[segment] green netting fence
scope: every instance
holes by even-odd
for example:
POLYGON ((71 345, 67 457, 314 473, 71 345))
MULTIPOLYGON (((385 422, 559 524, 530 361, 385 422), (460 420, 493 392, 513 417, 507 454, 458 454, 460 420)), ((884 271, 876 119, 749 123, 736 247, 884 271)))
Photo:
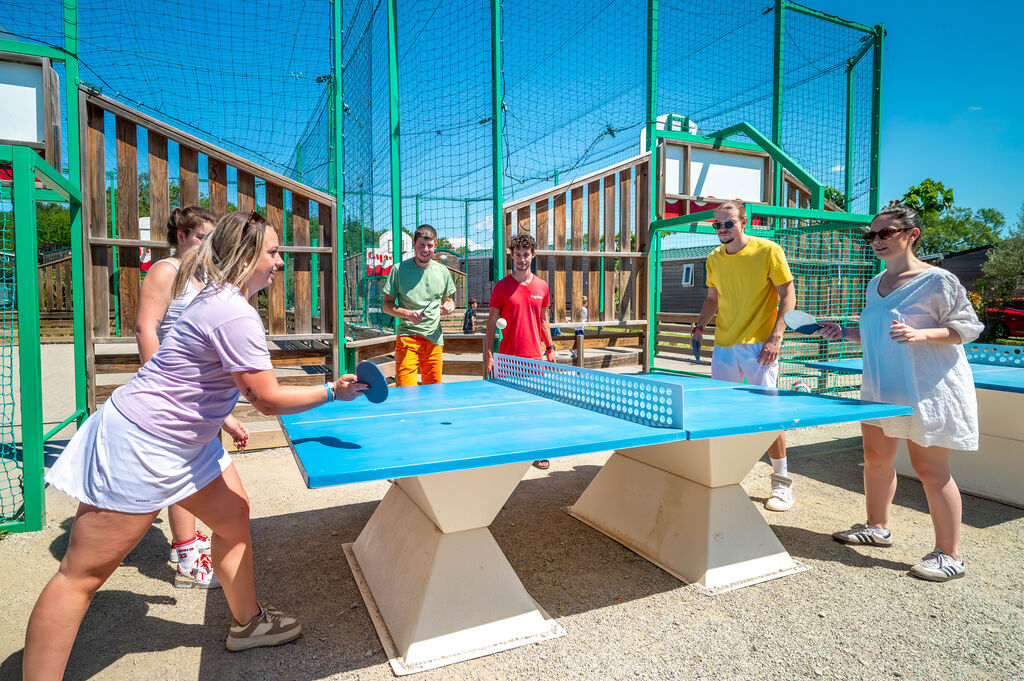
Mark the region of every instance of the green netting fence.
POLYGON ((16 404, 14 379, 17 368, 16 320, 14 306, 14 293, 16 289, 14 249, 14 207, 10 197, 11 184, 6 184, 0 188, 0 525, 21 520, 24 512, 23 477, 23 467, 18 438, 15 431, 16 404))

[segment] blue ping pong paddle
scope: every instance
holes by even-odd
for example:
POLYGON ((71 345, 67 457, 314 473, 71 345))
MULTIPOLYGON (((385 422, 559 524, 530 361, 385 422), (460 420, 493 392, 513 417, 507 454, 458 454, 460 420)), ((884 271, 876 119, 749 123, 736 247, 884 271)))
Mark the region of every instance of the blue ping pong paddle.
POLYGON ((691 339, 691 347, 694 357, 697 362, 700 362, 701 359, 700 354, 700 341, 695 338, 691 339))
POLYGON ((807 335, 812 335, 822 328, 813 316, 805 312, 797 310, 790 310, 784 314, 784 322, 788 328, 800 334, 807 335))
POLYGON ((387 399, 388 393, 388 386, 385 378, 377 365, 373 362, 364 360, 358 363, 356 370, 356 375, 359 382, 367 384, 369 388, 363 392, 369 402, 376 403, 382 403, 387 399))

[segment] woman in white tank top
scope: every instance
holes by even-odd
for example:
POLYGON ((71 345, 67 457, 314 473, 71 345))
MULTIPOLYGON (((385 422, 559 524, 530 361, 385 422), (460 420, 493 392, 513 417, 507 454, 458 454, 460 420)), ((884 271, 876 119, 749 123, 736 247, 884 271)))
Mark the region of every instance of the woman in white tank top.
MULTIPOLYGON (((145 364, 156 352, 170 328, 203 288, 203 283, 193 278, 189 280, 180 294, 172 298, 173 285, 180 263, 180 258, 215 228, 215 218, 211 212, 197 206, 174 209, 169 217, 167 227, 167 243, 175 249, 173 255, 152 264, 143 280, 135 328, 141 363, 145 364)), ((196 530, 196 517, 177 504, 168 507, 168 515, 172 538, 171 561, 177 563, 175 585, 180 588, 216 588, 219 584, 209 563, 210 539, 196 530)), ((228 416, 223 427, 233 438, 236 448, 243 449, 248 438, 248 431, 234 416, 228 416)))

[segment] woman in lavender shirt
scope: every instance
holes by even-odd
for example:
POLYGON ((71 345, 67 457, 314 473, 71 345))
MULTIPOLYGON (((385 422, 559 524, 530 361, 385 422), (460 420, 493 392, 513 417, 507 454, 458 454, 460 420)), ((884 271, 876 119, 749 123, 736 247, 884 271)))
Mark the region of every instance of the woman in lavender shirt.
POLYGON ((60 679, 80 624, 96 591, 146 532, 161 508, 178 503, 212 528, 212 560, 234 619, 227 636, 227 649, 234 651, 289 642, 302 633, 298 621, 256 601, 248 498, 236 470, 216 435, 242 392, 255 408, 267 415, 299 413, 334 399, 353 400, 367 387, 350 374, 316 387, 280 387, 273 371, 260 315, 246 301, 273 281, 274 273, 283 266, 276 230, 257 213, 234 212, 223 217, 212 234, 184 256, 174 284, 176 295, 193 276, 208 285, 175 323, 149 362, 84 423, 46 477, 49 483, 80 501, 66 553, 57 572, 41 593, 28 623, 23 662, 25 679, 60 679))

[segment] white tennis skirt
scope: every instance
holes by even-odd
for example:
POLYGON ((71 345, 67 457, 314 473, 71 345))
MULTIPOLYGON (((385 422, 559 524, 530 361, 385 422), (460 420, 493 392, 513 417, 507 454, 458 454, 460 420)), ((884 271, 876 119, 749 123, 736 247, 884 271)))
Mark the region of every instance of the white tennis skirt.
POLYGON ((217 437, 204 445, 188 445, 170 441, 148 433, 126 418, 108 401, 90 416, 74 436, 46 476, 46 482, 79 501, 104 509, 130 513, 145 513, 155 511, 185 499, 216 479, 232 462, 217 437))

